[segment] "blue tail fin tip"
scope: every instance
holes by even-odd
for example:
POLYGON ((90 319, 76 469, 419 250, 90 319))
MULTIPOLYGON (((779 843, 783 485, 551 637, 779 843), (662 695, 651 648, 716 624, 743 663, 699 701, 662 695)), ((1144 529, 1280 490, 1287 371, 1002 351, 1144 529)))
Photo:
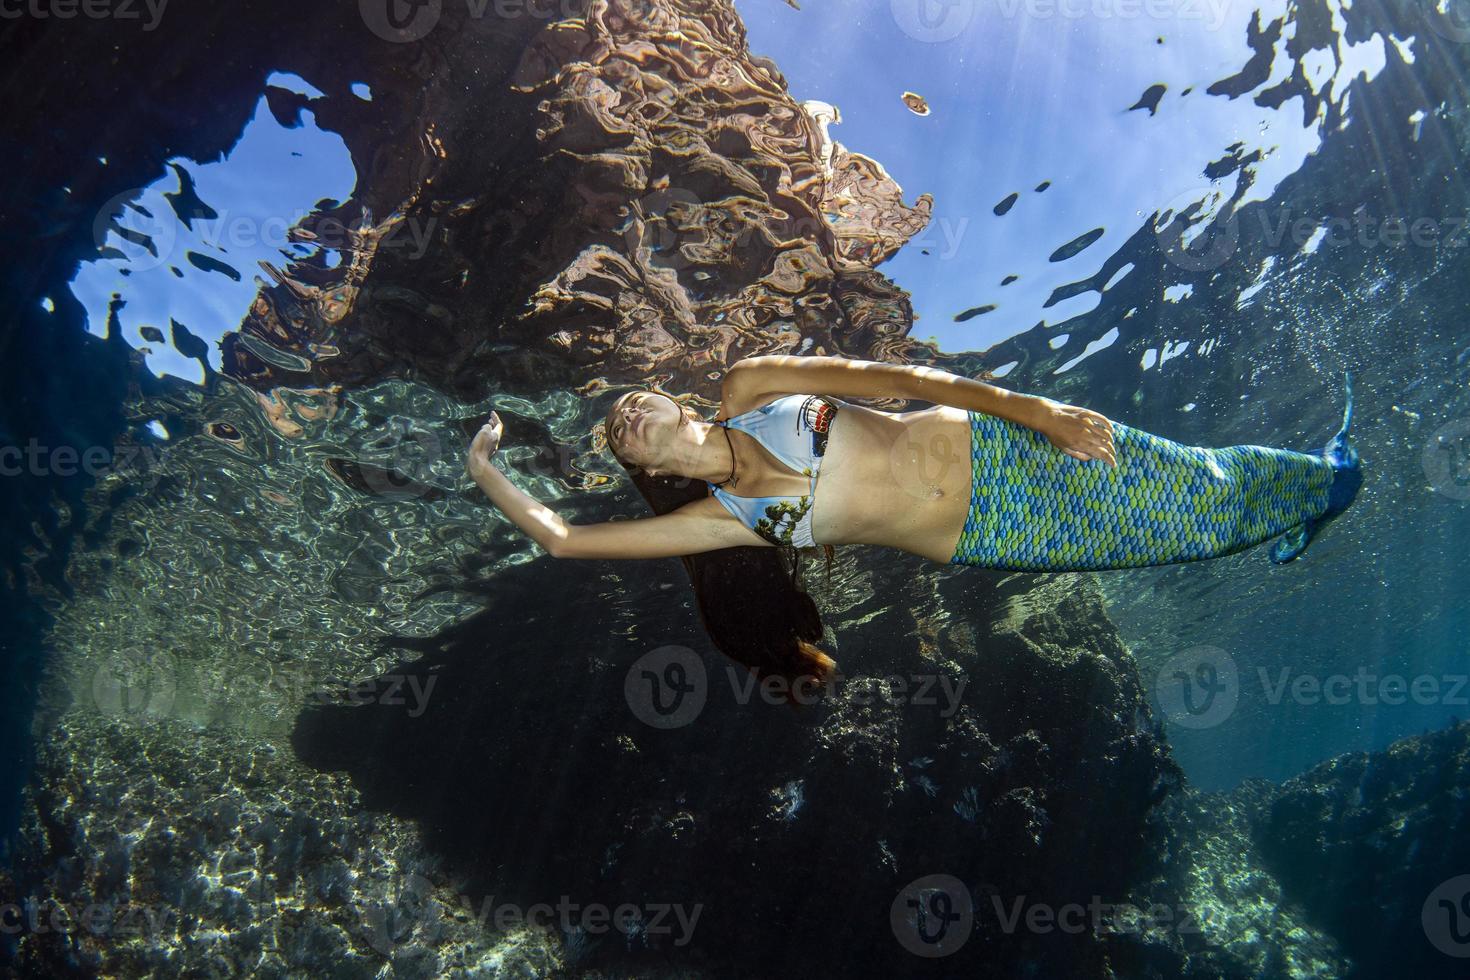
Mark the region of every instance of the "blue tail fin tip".
POLYGON ((1357 455, 1349 440, 1353 411, 1353 397, 1351 373, 1345 371, 1345 402, 1342 425, 1340 429, 1329 441, 1324 449, 1324 455, 1333 464, 1335 469, 1344 466, 1357 466, 1357 455))
POLYGON ((1345 372, 1345 404, 1342 427, 1325 446, 1322 454, 1333 470, 1333 480, 1328 493, 1328 504, 1322 514, 1290 530, 1277 541, 1269 553, 1270 560, 1277 564, 1285 564, 1300 556, 1318 533, 1333 519, 1347 509, 1355 499, 1362 482, 1361 462, 1349 436, 1353 411, 1353 396, 1350 372, 1345 372))
POLYGON ((1342 513, 1355 499, 1362 482, 1361 463, 1356 449, 1352 446, 1349 435, 1353 409, 1353 397, 1350 373, 1345 373, 1346 398, 1342 428, 1331 438, 1324 451, 1324 455, 1334 471, 1334 479, 1329 491, 1328 505, 1320 519, 1324 523, 1342 513))

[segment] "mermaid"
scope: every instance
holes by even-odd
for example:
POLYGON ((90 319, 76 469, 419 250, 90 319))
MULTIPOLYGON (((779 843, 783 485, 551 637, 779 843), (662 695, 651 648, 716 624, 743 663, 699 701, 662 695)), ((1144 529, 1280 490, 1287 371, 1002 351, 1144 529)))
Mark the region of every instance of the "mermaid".
POLYGON ((1348 437, 1352 408, 1350 378, 1342 428, 1318 454, 1244 444, 1216 449, 1187 446, 1105 418, 1095 411, 1015 392, 932 368, 819 356, 760 356, 739 362, 725 374, 720 417, 707 422, 674 398, 645 388, 625 393, 610 405, 604 423, 605 440, 618 461, 651 477, 682 478, 705 485, 709 492, 666 515, 585 525, 570 524, 521 491, 490 463, 503 430, 494 415, 472 440, 469 473, 501 511, 551 555, 560 558, 647 558, 689 555, 721 548, 866 544, 894 547, 945 563, 1034 572, 1097 570, 1169 564, 1225 556, 1283 535, 1269 555, 1277 564, 1296 559, 1322 529, 1352 503, 1361 480, 1360 463, 1348 437), (929 401, 931 408, 897 414, 846 402, 843 397, 886 397, 929 401))
POLYGON ((937 369, 824 356, 773 356, 742 359, 724 374, 719 415, 708 421, 673 396, 642 387, 622 394, 609 405, 602 428, 606 443, 655 512, 651 517, 574 525, 518 488, 491 462, 504 429, 494 413, 471 441, 469 475, 504 514, 552 557, 591 559, 681 557, 693 582, 701 616, 717 646, 758 675, 824 680, 836 663, 813 644, 824 637, 811 597, 797 586, 797 548, 821 545, 831 563, 833 545, 864 544, 897 548, 942 563, 1029 572, 1087 571, 1171 564, 1226 556, 1279 537, 1268 556, 1276 564, 1294 560, 1356 497, 1362 478, 1360 461, 1348 438, 1353 404, 1349 377, 1342 427, 1318 454, 1252 445, 1205 448, 1184 445, 1109 419, 1096 411, 1006 389, 937 369), (926 410, 888 413, 850 402, 846 398, 894 398, 931 403, 926 410), (777 547, 792 558, 789 584, 765 558, 777 547))

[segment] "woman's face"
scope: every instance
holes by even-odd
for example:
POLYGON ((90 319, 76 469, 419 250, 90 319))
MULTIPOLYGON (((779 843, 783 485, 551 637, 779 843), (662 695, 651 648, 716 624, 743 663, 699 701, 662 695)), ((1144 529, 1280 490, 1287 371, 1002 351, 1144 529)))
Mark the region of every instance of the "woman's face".
POLYGON ((668 397, 644 390, 627 393, 618 399, 609 410, 606 420, 606 429, 609 446, 621 460, 643 466, 662 456, 664 450, 672 440, 674 432, 683 421, 684 411, 668 397))

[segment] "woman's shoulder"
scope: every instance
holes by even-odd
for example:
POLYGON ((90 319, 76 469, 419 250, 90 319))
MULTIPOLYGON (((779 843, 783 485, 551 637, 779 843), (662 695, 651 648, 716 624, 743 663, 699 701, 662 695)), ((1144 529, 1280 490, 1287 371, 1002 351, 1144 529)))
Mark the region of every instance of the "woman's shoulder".
POLYGON ((718 419, 727 421, 771 405, 779 401, 802 393, 785 390, 762 383, 762 379, 768 377, 762 372, 732 370, 726 373, 721 392, 721 406, 718 419))
POLYGON ((799 410, 810 403, 818 405, 826 403, 835 409, 848 405, 843 400, 830 396, 796 392, 767 392, 753 397, 727 396, 723 401, 718 420, 726 421, 765 410, 769 412, 799 410))

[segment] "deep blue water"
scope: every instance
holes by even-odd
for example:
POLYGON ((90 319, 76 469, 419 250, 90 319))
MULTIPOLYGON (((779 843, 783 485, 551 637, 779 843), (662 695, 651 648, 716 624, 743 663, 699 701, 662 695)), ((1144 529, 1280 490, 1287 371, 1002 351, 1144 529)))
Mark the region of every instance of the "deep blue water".
POLYGON ((1358 375, 1358 439, 1370 473, 1353 519, 1333 531, 1298 568, 1267 568, 1260 553, 1182 569, 1101 575, 1134 652, 1159 670, 1183 651, 1210 645, 1240 672, 1240 707, 1208 729, 1171 728, 1173 748, 1199 786, 1227 789, 1246 776, 1285 778, 1339 752, 1374 749, 1466 716, 1470 695, 1463 688, 1467 511, 1464 427, 1470 344, 1463 327, 1466 191, 1453 135, 1432 130, 1465 94, 1463 69, 1447 68, 1442 88, 1426 81, 1445 57, 1456 66, 1463 36, 1453 20, 1416 5, 1386 5, 1380 32, 1346 27, 1335 4, 1328 38, 1310 40, 1306 11, 1285 34, 1308 52, 1279 50, 1253 86, 1220 86, 1251 59, 1248 25, 1286 12, 1287 5, 1159 5, 1106 17, 1062 4, 955 4, 827 5, 799 12, 777 4, 742 5, 754 49, 781 64, 796 97, 832 101, 843 113, 833 136, 880 161, 909 194, 935 194, 934 222, 884 268, 914 296, 915 336, 934 336, 944 350, 981 349, 1024 332, 1077 355, 1019 367, 1013 378, 1019 387, 1067 392, 1069 371, 1085 391, 1111 390, 1090 405, 1137 426, 1197 445, 1258 444, 1319 447, 1336 426, 1343 369, 1358 375), (1168 263, 1157 273, 1121 263, 1144 218, 1203 199, 1214 209, 1231 198, 1236 216, 1195 244, 1204 261, 1168 263), (1360 674, 1346 703, 1312 702, 1311 684, 1360 674), (1423 686, 1393 705, 1374 694, 1391 674, 1423 686), (1050 261, 1057 247, 1094 228, 1105 234, 1069 259, 1050 261), (1116 267, 1104 285, 1056 301, 1054 290, 1116 267), (1166 298, 1134 331, 1122 319, 1150 293, 1166 298), (1283 90, 1297 64, 1320 105, 1283 90), (1221 160, 1256 155, 1240 188, 1221 160), (898 96, 909 89, 927 98, 931 114, 915 116, 898 96), (1166 87, 1154 108, 1130 108, 1155 84, 1166 87), (1425 459, 1437 453, 1455 477, 1428 473, 1425 459), (956 323, 958 313, 992 304, 993 311, 956 323), (1304 693, 1277 692, 1283 671, 1304 693), (1013 192, 1020 197, 1003 216, 993 212, 1013 192), (1328 125, 1329 106, 1341 106, 1345 118, 1328 125), (1096 356, 1122 342, 1129 355, 1096 356), (1404 221, 1397 243, 1385 222, 1404 221), (1416 220, 1426 236, 1406 234, 1416 220))
MULTIPOLYGON (((909 201, 933 195, 932 221, 878 269, 912 298, 912 336, 1009 386, 1087 405, 1135 426, 1194 445, 1250 443, 1316 450, 1337 426, 1345 370, 1356 379, 1356 441, 1368 474, 1359 500, 1298 563, 1276 569, 1260 550, 1201 564, 1094 575, 1185 775, 1197 789, 1228 792, 1254 776, 1281 782, 1346 752, 1374 752, 1470 715, 1470 601, 1470 332, 1466 331, 1470 198, 1462 168, 1470 131, 1470 40, 1461 6, 1394 3, 1156 4, 1157 15, 1064 15, 1048 4, 888 0, 835 4, 739 0, 751 51, 779 65, 793 98, 837 107, 831 138, 882 165, 909 201), (1228 681, 1221 710, 1181 713, 1177 678, 1203 662, 1228 681), (1286 20, 1274 43, 1251 26, 1286 20), (918 94, 930 111, 916 114, 902 94, 918 94)), ((118 706, 110 664, 159 671, 132 715, 286 742, 303 697, 324 676, 371 676, 389 666, 380 637, 446 635, 481 606, 457 587, 473 572, 484 583, 541 559, 528 542, 464 489, 465 424, 494 408, 532 421, 564 465, 536 468, 530 435, 517 460, 527 489, 596 520, 637 504, 592 438, 595 371, 562 388, 494 390, 465 399, 416 369, 334 389, 329 371, 280 387, 242 383, 221 351, 279 269, 297 261, 339 271, 352 248, 287 235, 312 212, 362 195, 385 158, 354 157, 340 131, 374 115, 379 93, 354 85, 352 117, 301 74, 263 63, 226 100, 244 112, 223 153, 190 155, 151 113, 147 86, 118 90, 114 128, 96 136, 96 168, 48 174, 32 152, 6 138, 0 149, 45 195, 5 205, 7 255, 45 250, 48 262, 7 264, 0 434, 5 446, 100 448, 112 466, 76 474, 56 459, 0 482, 5 517, 0 839, 14 840, 32 760, 57 717, 118 706), (373 499, 330 468, 343 460, 412 469, 416 487, 394 500, 373 499), (72 187, 116 196, 115 223, 74 212, 72 187), (129 171, 113 193, 108 170, 146 143, 167 163, 129 171), (294 97, 309 101, 294 116, 279 105, 294 97)), ((615 571, 612 609, 629 636, 660 643, 627 594, 662 594, 670 583, 642 567, 615 571)), ((439 280, 494 278, 514 271, 449 266, 439 280)), ((420 343, 427 363, 441 337, 426 326, 420 343)))

